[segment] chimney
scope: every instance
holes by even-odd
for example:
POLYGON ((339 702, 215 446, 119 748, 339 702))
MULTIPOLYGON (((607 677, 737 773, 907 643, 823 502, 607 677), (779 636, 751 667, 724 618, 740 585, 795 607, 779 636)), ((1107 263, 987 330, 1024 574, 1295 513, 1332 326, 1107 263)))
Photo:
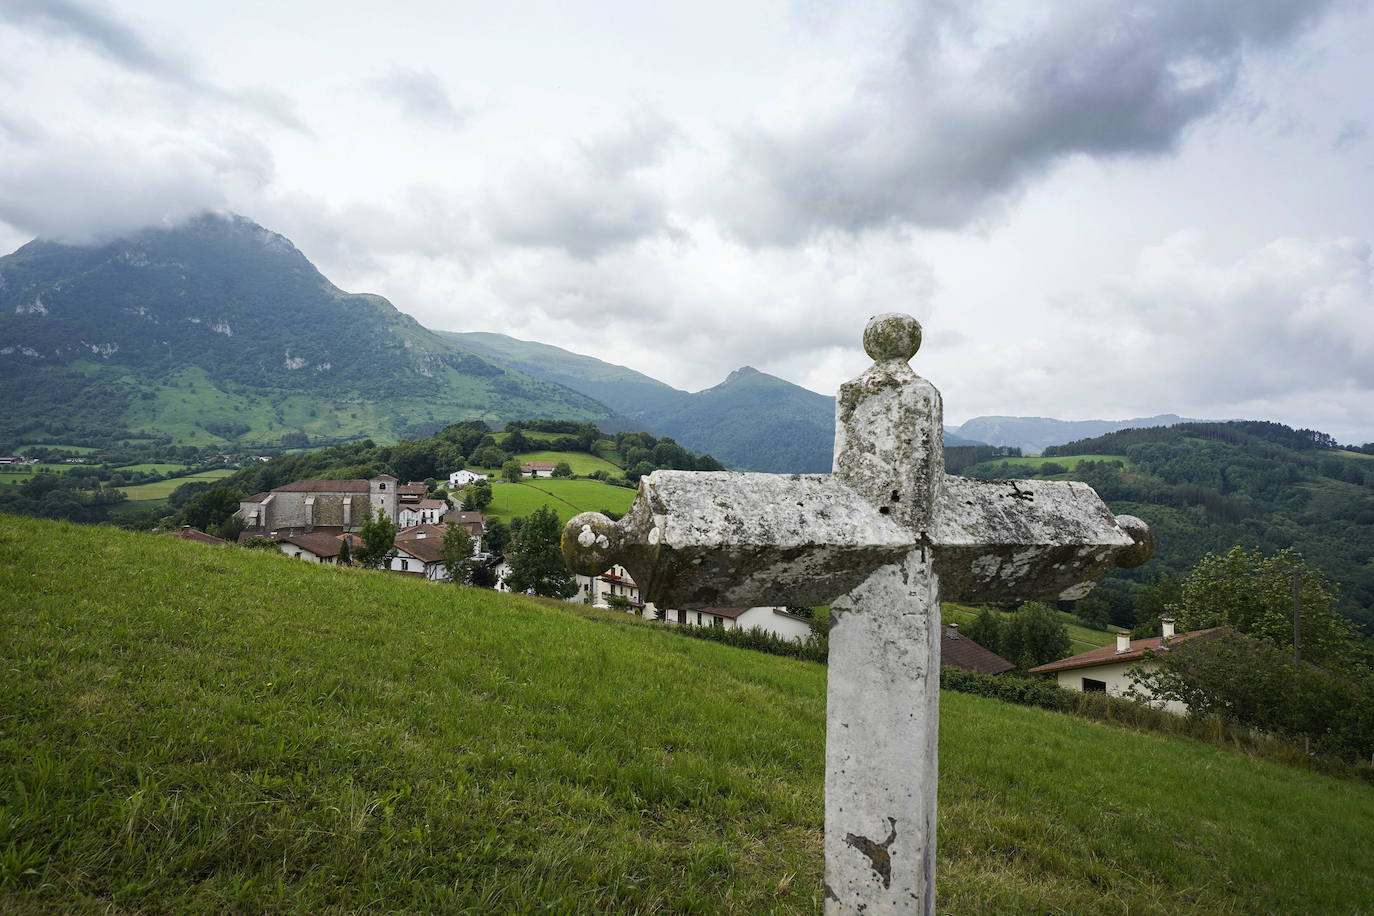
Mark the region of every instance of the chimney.
POLYGON ((1175 619, 1170 617, 1161 618, 1162 632, 1162 638, 1166 641, 1175 636, 1175 619))
POLYGON ((946 625, 946 632, 945 634, 947 639, 959 639, 959 625, 956 623, 950 623, 946 625))
POLYGON ((1129 652, 1131 648, 1130 644, 1131 640, 1129 633, 1120 632, 1116 634, 1117 641, 1116 654, 1123 654, 1129 652))

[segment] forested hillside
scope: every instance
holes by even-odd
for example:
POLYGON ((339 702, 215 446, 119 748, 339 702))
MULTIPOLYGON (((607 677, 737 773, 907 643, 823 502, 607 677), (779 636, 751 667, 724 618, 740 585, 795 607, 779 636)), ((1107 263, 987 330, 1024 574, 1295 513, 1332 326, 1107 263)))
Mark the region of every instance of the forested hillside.
POLYGON ((1131 625, 1140 588, 1166 575, 1178 576, 1188 571, 1207 552, 1224 553, 1237 544, 1271 553, 1291 546, 1340 587, 1339 609, 1368 633, 1374 633, 1374 455, 1340 449, 1328 435, 1267 422, 1240 421, 1225 423, 1188 423, 1169 427, 1125 430, 1046 449, 1042 459, 994 459, 961 470, 968 477, 1045 477, 1082 480, 1092 485, 1115 512, 1138 515, 1149 522, 1159 542, 1156 557, 1140 569, 1115 572, 1097 592, 1110 603, 1113 621, 1131 625))

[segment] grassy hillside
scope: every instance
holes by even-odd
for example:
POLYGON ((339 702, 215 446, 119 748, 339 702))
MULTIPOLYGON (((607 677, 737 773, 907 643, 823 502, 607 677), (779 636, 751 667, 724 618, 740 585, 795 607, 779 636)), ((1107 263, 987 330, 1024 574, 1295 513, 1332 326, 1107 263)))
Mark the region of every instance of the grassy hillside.
POLYGON ((573 474, 580 476, 587 476, 601 470, 612 476, 623 476, 625 470, 603 458, 583 452, 568 452, 542 450, 517 453, 513 459, 522 463, 529 462, 567 462, 573 474))
POLYGON ((527 479, 519 483, 492 482, 493 501, 484 511, 487 516, 509 521, 513 517, 528 515, 540 506, 546 505, 554 510, 562 523, 583 511, 612 511, 622 514, 627 511, 637 491, 629 488, 612 486, 595 480, 527 479))
MULTIPOLYGON (((315 567, 277 555, 3 516, 0 523, 0 911, 168 911, 729 912, 817 912, 820 899, 825 668, 689 639, 605 613, 367 572, 315 567)), ((941 721, 940 909, 957 913, 1361 912, 1374 898, 1374 791, 1180 739, 1142 734, 979 698, 945 694, 941 721)))

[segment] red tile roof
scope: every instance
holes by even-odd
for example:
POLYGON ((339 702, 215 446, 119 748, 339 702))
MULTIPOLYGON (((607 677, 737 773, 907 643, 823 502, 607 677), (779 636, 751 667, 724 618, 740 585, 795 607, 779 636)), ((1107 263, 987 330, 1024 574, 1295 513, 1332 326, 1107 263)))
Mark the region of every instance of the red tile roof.
POLYGON ((394 544, 398 550, 425 563, 433 563, 440 562, 440 552, 442 548, 442 540, 433 538, 415 539, 409 539, 403 540, 398 537, 394 544))
POLYGON ((261 503, 270 495, 270 491, 264 491, 247 497, 240 501, 244 503, 261 503))
MULTIPOLYGON (((1149 652, 1158 652, 1164 644, 1164 638, 1160 636, 1129 641, 1130 650, 1118 653, 1114 644, 1102 647, 1029 669, 1029 673, 1053 673, 1058 671, 1097 666, 1142 659, 1149 652)), ((1225 633, 1227 628, 1210 628, 1178 634, 1169 639, 1168 644, 1172 646, 1184 641, 1204 636, 1211 637, 1225 633)))
POLYGON ((273 492, 312 492, 335 493, 345 492, 350 493, 368 493, 370 489, 370 482, 365 479, 337 480, 313 479, 305 479, 296 481, 274 488, 273 492))
POLYGON ((950 626, 942 626, 941 651, 941 667, 952 667, 987 674, 998 674, 1014 669, 1015 665, 961 633, 951 637, 950 626))
POLYGON ((441 540, 446 532, 446 526, 434 524, 422 524, 409 527, 400 531, 396 536, 397 540, 422 539, 436 538, 441 540))
POLYGON ((729 619, 735 619, 751 609, 750 607, 715 607, 711 608, 702 608, 698 609, 701 613, 729 619))
POLYGON ((538 461, 531 461, 522 464, 522 471, 527 470, 546 470, 551 471, 556 468, 556 463, 552 462, 538 461))

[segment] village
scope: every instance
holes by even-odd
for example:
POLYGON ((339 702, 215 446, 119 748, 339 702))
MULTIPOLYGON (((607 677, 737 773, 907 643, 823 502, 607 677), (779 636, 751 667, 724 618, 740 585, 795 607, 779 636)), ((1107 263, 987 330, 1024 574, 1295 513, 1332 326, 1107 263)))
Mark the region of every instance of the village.
MULTIPOLYGON (((448 489, 420 481, 402 483, 388 474, 369 479, 297 481, 243 498, 235 517, 243 523, 237 542, 269 542, 286 556, 317 564, 346 564, 361 545, 360 534, 364 523, 378 514, 396 528, 392 548, 381 569, 437 583, 453 582, 442 555, 443 537, 451 525, 463 529, 471 539, 473 564, 497 592, 512 592, 510 562, 486 543, 487 521, 482 512, 454 508, 455 496, 471 485, 491 486, 491 473, 465 467, 448 475, 448 489)), ((565 600, 676 625, 759 632, 788 642, 803 643, 817 636, 811 610, 781 606, 705 607, 686 610, 659 607, 643 600, 634 578, 623 565, 614 564, 597 574, 572 573, 575 590, 565 600)), ((1141 691, 1136 674, 1156 655, 1194 638, 1223 635, 1217 628, 1175 634, 1172 618, 1163 618, 1159 636, 1132 639, 1129 633, 1118 632, 1114 643, 1028 668, 1026 674, 1042 675, 1065 690, 1135 698, 1177 715, 1186 715, 1188 706, 1174 699, 1156 699, 1141 691)), ((940 628, 940 666, 988 675, 1012 673, 1018 665, 979 644, 951 620, 940 628)), ((528 460, 519 466, 522 476, 535 479, 553 477, 557 462, 528 460)), ((187 526, 168 532, 179 538, 207 544, 226 544, 224 540, 187 526)))

